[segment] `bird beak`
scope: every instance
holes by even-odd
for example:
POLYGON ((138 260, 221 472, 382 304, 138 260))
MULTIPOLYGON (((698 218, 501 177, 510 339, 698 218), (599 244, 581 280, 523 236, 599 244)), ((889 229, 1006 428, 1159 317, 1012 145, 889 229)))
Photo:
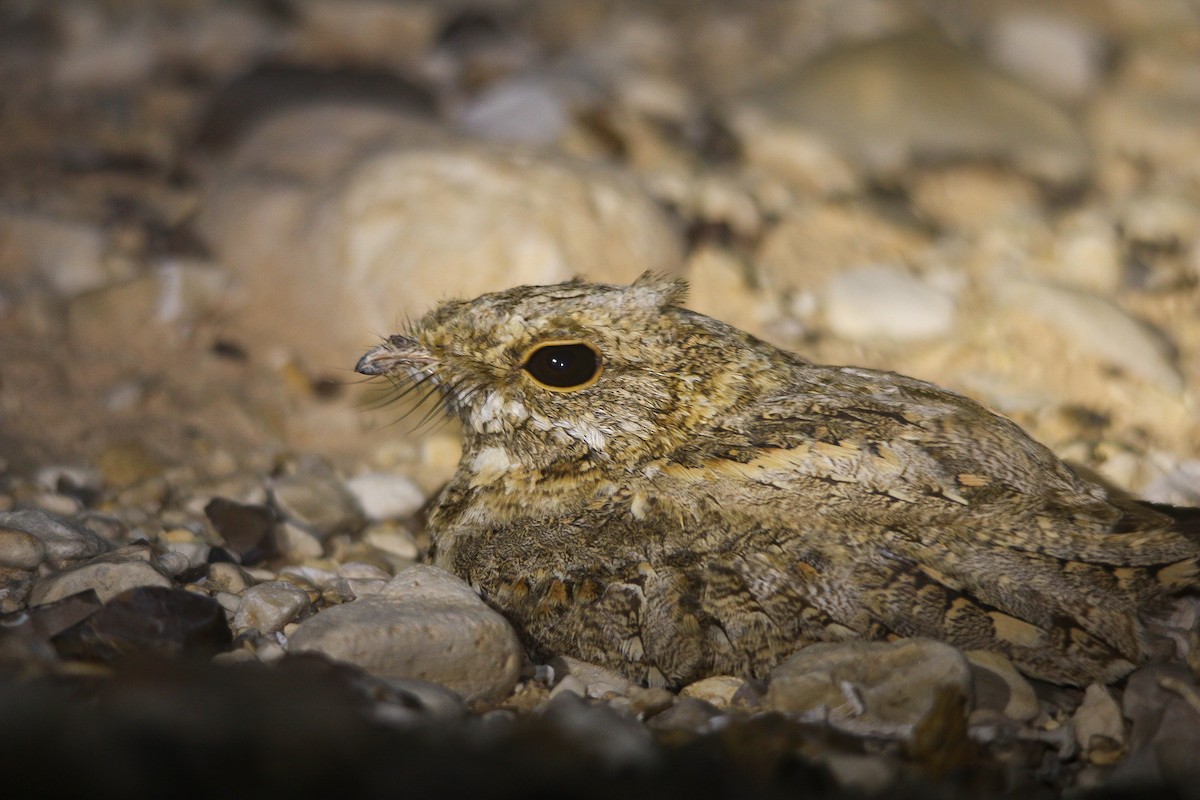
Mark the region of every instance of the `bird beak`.
POLYGON ((413 338, 393 334, 383 343, 372 348, 365 353, 356 364, 355 371, 361 374, 372 376, 390 374, 406 367, 415 367, 434 362, 435 358, 413 338))

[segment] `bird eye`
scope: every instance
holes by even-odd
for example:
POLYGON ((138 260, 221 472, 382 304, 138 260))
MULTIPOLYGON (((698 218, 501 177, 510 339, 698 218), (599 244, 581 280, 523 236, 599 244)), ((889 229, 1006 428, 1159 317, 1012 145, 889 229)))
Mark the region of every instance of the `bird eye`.
POLYGON ((525 358, 522 367, 534 381, 546 388, 555 391, 576 391, 592 385, 599 377, 602 365, 599 352, 590 345, 576 341, 543 343, 534 348, 525 358))

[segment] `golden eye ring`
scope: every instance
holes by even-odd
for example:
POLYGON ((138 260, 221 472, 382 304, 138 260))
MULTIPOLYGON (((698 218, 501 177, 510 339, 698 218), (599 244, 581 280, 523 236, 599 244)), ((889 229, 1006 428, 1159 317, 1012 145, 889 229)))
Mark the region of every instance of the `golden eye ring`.
POLYGON ((598 349, 589 343, 579 340, 552 340, 538 343, 529 349, 522 358, 522 369, 539 387, 556 392, 571 392, 583 390, 593 385, 603 372, 603 360, 598 349))

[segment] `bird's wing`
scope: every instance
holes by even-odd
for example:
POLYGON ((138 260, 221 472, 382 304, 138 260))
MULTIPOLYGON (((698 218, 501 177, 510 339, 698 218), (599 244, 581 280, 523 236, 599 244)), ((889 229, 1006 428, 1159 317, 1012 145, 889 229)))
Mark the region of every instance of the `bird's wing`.
POLYGON ((796 552, 826 552, 862 565, 858 580, 881 582, 881 590, 861 595, 872 617, 898 633, 953 636, 955 627, 975 631, 975 639, 1008 638, 1030 653, 1046 647, 1079 651, 1079 658, 1099 663, 1117 653, 1136 661, 1142 650, 1139 607, 1168 592, 1196 584, 1200 547, 1177 518, 1082 478, 1013 423, 971 400, 919 381, 866 371, 831 369, 825 379, 754 404, 705 437, 678 450, 660 465, 664 479, 693 483, 692 494, 741 511, 749 525, 796 552))

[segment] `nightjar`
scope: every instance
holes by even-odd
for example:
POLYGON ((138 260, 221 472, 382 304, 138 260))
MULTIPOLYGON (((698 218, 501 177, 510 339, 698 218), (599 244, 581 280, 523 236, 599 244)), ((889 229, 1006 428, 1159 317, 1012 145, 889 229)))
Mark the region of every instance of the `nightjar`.
POLYGON ((1200 541, 1200 512, 1138 501, 1079 474, 1009 420, 970 399, 907 376, 859 368, 817 365, 683 306, 684 282, 646 274, 630 287, 572 282, 514 289, 444 304, 362 356, 357 371, 433 387, 464 428, 461 463, 428 516, 436 564, 463 577, 512 622, 535 658, 564 654, 612 667, 647 684, 675 686, 712 674, 760 675, 808 642, 923 635, 1004 654, 1029 676, 1069 684, 1116 680, 1148 657, 1148 624, 1176 593, 1196 587, 1200 541))

